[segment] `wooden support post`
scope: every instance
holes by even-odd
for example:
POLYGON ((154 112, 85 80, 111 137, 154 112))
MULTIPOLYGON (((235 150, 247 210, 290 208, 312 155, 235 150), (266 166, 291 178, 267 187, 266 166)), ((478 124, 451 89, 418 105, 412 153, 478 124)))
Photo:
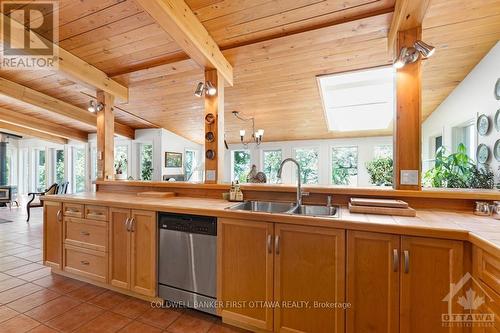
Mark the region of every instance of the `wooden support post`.
POLYGON ((97 180, 114 180, 114 118, 113 109, 114 97, 105 91, 97 91, 97 102, 103 104, 103 109, 97 112, 97 180))
POLYGON ((217 89, 217 94, 213 96, 205 95, 205 117, 209 114, 214 115, 214 120, 211 124, 205 120, 205 133, 212 132, 215 138, 210 142, 205 139, 205 183, 215 183, 223 181, 224 159, 224 80, 222 76, 217 70, 212 69, 205 71, 205 81, 210 81, 217 89), (215 154, 212 159, 207 156, 207 151, 212 150, 215 154))
MULTIPOLYGON (((402 68, 397 70, 396 79, 396 88, 397 104, 395 116, 394 129, 394 167, 395 189, 408 190, 421 190, 421 184, 421 91, 422 87, 421 78, 421 59, 414 63, 408 64, 402 68), (412 181, 416 178, 416 182, 412 181)), ((419 27, 398 32, 397 43, 397 48, 398 52, 402 47, 409 47, 413 46, 414 42, 421 39, 421 28, 419 27)))

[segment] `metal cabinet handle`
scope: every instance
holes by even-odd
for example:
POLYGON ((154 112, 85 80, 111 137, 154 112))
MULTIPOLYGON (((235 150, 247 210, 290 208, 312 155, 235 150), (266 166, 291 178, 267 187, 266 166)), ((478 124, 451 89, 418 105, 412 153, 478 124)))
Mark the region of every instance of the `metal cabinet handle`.
POLYGON ((272 252, 272 235, 268 235, 267 238, 267 250, 270 255, 272 252))
POLYGON ((58 210, 57 215, 57 222, 61 222, 62 220, 62 211, 60 210, 58 210))
POLYGON ((129 226, 130 218, 127 217, 125 221, 124 220, 124 224, 128 233, 130 230, 129 231, 129 226))
POLYGON ((88 265, 91 264, 87 261, 83 260, 79 262, 82 262, 80 263, 84 265, 88 265))
POLYGON ((275 237, 275 251, 276 255, 279 255, 280 253, 280 237, 279 235, 275 237))
POLYGON ((396 272, 398 271, 399 261, 399 256, 398 251, 397 249, 393 249, 393 271, 396 272))
POLYGON ((89 232, 85 231, 81 231, 80 234, 84 236, 88 236, 91 234, 89 232))
POLYGON ((131 218, 130 219, 130 231, 133 232, 135 231, 135 218, 133 217, 131 218))
POLYGON ((406 250, 404 252, 404 271, 405 273, 409 273, 409 268, 410 264, 409 259, 409 252, 410 251, 406 250))

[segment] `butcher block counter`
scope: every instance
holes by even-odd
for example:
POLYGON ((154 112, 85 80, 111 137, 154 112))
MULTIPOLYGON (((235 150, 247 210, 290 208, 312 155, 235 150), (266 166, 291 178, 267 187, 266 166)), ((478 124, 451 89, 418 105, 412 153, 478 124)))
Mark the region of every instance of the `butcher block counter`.
POLYGON ((493 314, 487 330, 478 329, 472 332, 495 332, 499 329, 500 279, 500 221, 489 217, 480 217, 464 211, 417 210, 416 217, 391 216, 350 213, 346 207, 341 207, 339 218, 327 218, 228 210, 234 203, 219 199, 184 197, 145 197, 132 193, 95 192, 70 195, 49 195, 44 197, 44 262, 56 272, 137 297, 154 300, 157 295, 157 237, 156 212, 164 212, 213 216, 218 218, 217 245, 217 302, 235 302, 252 299, 275 301, 304 299, 341 300, 353 308, 311 308, 305 309, 280 307, 230 306, 219 305, 217 312, 226 323, 259 332, 293 331, 298 332, 362 332, 368 326, 372 332, 394 332, 403 327, 411 327, 411 331, 444 332, 441 313, 461 311, 456 302, 449 306, 443 301, 450 286, 464 277, 473 276, 483 291, 488 293, 484 307, 493 314), (138 232, 127 235, 120 227, 133 219, 138 232), (386 317, 400 319, 386 321, 386 317))

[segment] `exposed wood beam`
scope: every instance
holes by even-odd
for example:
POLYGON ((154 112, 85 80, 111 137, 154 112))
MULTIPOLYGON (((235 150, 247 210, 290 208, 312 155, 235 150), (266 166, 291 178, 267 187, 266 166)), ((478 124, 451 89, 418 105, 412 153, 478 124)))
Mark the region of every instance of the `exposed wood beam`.
POLYGON ((388 35, 388 49, 392 54, 397 55, 394 48, 395 48, 399 30, 403 31, 418 27, 420 27, 422 23, 431 0, 396 0, 393 17, 388 35))
MULTIPOLYGON (((58 70, 84 84, 100 90, 106 91, 122 101, 128 101, 128 88, 111 79, 107 74, 97 68, 86 62, 60 47, 55 43, 53 43, 53 50, 58 53, 58 70)), ((1 13, 0 16, 0 23, 3 28, 5 20, 14 29, 25 29, 22 24, 1 13)), ((48 43, 51 43, 42 36, 32 31, 30 31, 42 40, 48 43)), ((19 34, 12 34, 11 38, 15 39, 16 38, 23 38, 23 36, 19 36, 19 34)), ((3 34, 0 34, 0 42, 4 45, 3 34)), ((16 42, 23 44, 25 40, 19 40, 16 42)))
POLYGON ((114 117, 113 110, 114 100, 113 96, 106 92, 102 91, 97 91, 97 100, 104 105, 103 110, 97 112, 97 180, 113 180, 115 172, 114 165, 114 117))
POLYGON ((49 141, 60 144, 67 144, 68 140, 60 137, 48 134, 47 133, 34 130, 19 126, 0 120, 0 128, 5 130, 19 133, 25 135, 36 137, 44 140, 49 141))
POLYGON ((40 119, 0 107, 0 120, 8 123, 29 129, 60 137, 84 142, 88 142, 88 133, 76 129, 72 129, 40 119))
MULTIPOLYGON (((10 97, 60 115, 71 118, 94 127, 96 129, 96 115, 86 110, 73 105, 55 98, 32 89, 0 77, 0 94, 10 97)), ((134 130, 126 125, 115 123, 117 134, 134 139, 134 130)))
POLYGON ((202 67, 208 69, 216 69, 228 83, 229 85, 233 86, 233 69, 231 65, 224 56, 217 45, 203 25, 189 7, 183 0, 136 0, 156 21, 179 45, 186 53, 202 67))

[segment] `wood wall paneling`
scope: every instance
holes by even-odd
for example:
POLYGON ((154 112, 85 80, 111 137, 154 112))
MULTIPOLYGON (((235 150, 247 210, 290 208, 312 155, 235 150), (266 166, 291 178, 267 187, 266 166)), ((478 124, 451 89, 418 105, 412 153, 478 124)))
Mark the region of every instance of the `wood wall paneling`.
POLYGON ((97 99, 98 103, 102 103, 104 106, 103 110, 97 112, 97 179, 102 180, 106 179, 109 180, 113 180, 115 172, 114 165, 114 118, 113 109, 114 97, 108 93, 103 91, 97 91, 97 99))

